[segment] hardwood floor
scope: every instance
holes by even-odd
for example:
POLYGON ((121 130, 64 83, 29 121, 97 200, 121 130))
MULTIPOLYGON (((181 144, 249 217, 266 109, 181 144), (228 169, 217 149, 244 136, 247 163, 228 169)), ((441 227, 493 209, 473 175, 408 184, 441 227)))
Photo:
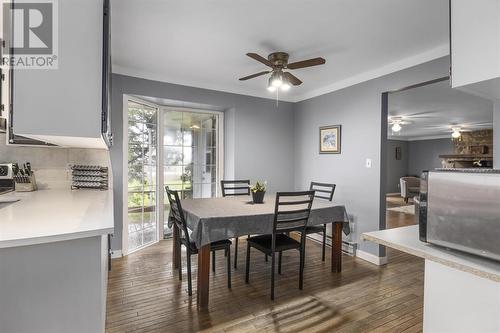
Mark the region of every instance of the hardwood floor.
MULTIPOLYGON (((188 297, 185 270, 182 282, 178 280, 177 271, 172 270, 171 256, 172 244, 167 240, 123 258, 113 260, 113 268, 109 276, 106 332, 121 332, 312 332, 417 332, 422 330, 423 302, 423 260, 397 251, 390 251, 390 265, 378 267, 365 261, 343 255, 343 271, 339 274, 330 272, 329 253, 325 262, 321 262, 321 246, 313 241, 307 241, 304 291, 298 290, 298 252, 289 251, 283 255, 283 274, 276 277, 276 302, 270 301, 270 262, 266 263, 261 253, 252 252, 251 260, 250 285, 244 282, 244 255, 239 256, 238 270, 233 270, 232 289, 227 288, 225 259, 221 252, 217 254, 216 273, 210 275, 210 303, 208 312, 199 313, 196 308, 196 297, 188 297)), ((239 247, 240 255, 246 252, 246 242, 241 237, 239 247)), ((193 264, 193 280, 196 281, 196 264, 193 264)), ((183 253, 183 266, 187 262, 183 253)))
MULTIPOLYGON (((401 212, 386 210, 386 227, 387 229, 411 225, 415 224, 415 215, 411 214, 408 214, 401 212)), ((410 199, 410 203, 405 203, 403 198, 399 196, 386 196, 386 207, 391 208, 405 206, 413 203, 410 199)))

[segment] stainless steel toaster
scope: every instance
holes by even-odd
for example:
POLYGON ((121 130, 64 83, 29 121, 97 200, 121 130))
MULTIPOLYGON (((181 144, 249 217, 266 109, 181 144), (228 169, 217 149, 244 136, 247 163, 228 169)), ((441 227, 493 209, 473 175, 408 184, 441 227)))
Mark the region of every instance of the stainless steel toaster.
POLYGON ((500 261, 500 170, 486 169, 440 169, 423 173, 422 177, 418 211, 419 219, 420 240, 430 243, 500 261))

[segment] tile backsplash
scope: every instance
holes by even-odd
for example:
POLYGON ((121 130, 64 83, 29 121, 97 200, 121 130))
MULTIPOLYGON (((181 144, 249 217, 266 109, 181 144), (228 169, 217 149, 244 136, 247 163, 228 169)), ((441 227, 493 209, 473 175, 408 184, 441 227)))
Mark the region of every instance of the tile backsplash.
MULTIPOLYGON (((68 165, 77 164, 88 164, 106 166, 110 168, 109 150, 99 149, 61 148, 55 147, 41 147, 11 146, 6 144, 6 139, 5 134, 0 133, 0 163, 18 163, 21 167, 23 163, 30 162, 36 177, 39 189, 50 188, 69 188, 71 183, 71 171, 68 165)), ((113 181, 110 179, 110 187, 113 181)))

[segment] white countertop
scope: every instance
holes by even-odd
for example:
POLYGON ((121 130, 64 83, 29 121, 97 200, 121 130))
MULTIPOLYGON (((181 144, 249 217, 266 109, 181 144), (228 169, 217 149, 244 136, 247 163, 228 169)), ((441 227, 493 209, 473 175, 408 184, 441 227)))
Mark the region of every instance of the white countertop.
POLYGON ((0 203, 0 248, 39 244, 95 236, 104 234, 113 233, 114 228, 113 211, 113 197, 112 190, 103 191, 95 190, 40 190, 32 192, 14 192, 0 195, 0 201, 13 198, 20 199, 18 202, 0 203))
POLYGON ((362 235, 362 239, 374 242, 392 248, 454 268, 463 271, 467 272, 492 280, 496 282, 500 282, 500 263, 495 261, 464 253, 425 243, 419 240, 419 232, 418 225, 410 226, 364 233, 362 235))

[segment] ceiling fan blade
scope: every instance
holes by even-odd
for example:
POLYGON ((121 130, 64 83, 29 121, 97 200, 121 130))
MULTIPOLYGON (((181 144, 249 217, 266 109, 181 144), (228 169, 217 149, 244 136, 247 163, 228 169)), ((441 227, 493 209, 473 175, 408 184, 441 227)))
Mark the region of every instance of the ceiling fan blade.
POLYGON ((319 57, 317 58, 316 58, 300 61, 292 63, 289 63, 287 66, 288 69, 298 69, 308 67, 325 64, 326 62, 324 58, 319 57))
POLYGON ((292 74, 288 72, 285 72, 283 73, 290 83, 295 86, 302 84, 302 81, 292 74))
POLYGON ((273 64, 267 59, 255 53, 247 53, 246 55, 250 57, 255 60, 260 62, 267 66, 272 67, 273 67, 273 64))
POLYGON ((266 74, 270 73, 272 71, 263 71, 258 73, 257 73, 247 76, 246 76, 238 79, 241 81, 247 80, 250 79, 266 74))

